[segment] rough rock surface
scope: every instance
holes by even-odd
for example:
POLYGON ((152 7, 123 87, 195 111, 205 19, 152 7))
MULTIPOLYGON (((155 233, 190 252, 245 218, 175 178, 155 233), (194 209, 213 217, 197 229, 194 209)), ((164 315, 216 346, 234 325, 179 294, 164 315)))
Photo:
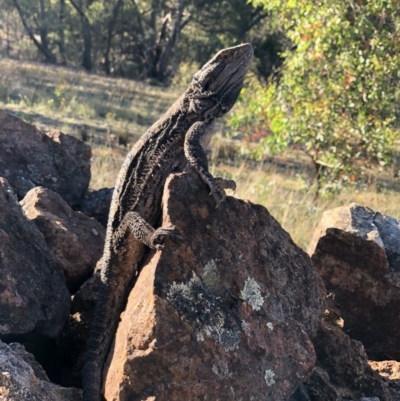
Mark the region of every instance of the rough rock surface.
POLYGON ((332 401, 357 400, 363 397, 378 397, 380 401, 397 401, 391 394, 389 388, 371 368, 368 364, 367 357, 363 346, 360 342, 353 340, 342 331, 341 328, 327 321, 322 321, 321 325, 313 342, 317 357, 317 363, 312 375, 305 384, 305 386, 309 394, 311 401, 332 401))
POLYGON ((108 401, 115 400, 192 401, 209 399, 215 401, 263 400, 286 401, 300 384, 309 377, 315 362, 315 354, 310 338, 315 334, 323 306, 323 289, 307 255, 293 243, 289 236, 262 206, 228 197, 225 203, 216 210, 214 201, 197 175, 184 174, 171 175, 167 182, 163 200, 163 226, 174 224, 184 237, 184 243, 176 244, 167 240, 164 250, 149 255, 129 296, 105 369, 105 396, 108 401))
POLYGON ((400 400, 400 362, 395 361, 391 360, 385 361, 367 361, 372 369, 379 374, 388 385, 392 393, 393 400, 397 401, 400 400))
POLYGON ((113 188, 103 188, 97 191, 89 190, 82 204, 79 209, 81 211, 88 216, 94 218, 101 224, 105 227, 107 226, 108 216, 113 192, 113 188))
POLYGON ((57 193, 42 187, 36 187, 29 191, 21 203, 24 212, 27 218, 33 221, 44 236, 48 247, 54 258, 58 260, 63 268, 68 287, 71 291, 75 291, 93 272, 95 265, 102 255, 104 245, 105 231, 104 227, 94 219, 80 212, 74 212, 70 207, 57 193))
POLYGON ((72 206, 80 204, 84 197, 90 181, 90 168, 91 148, 81 141, 73 137, 57 132, 43 133, 34 127, 11 115, 4 110, 0 110, 0 176, 6 177, 20 200, 29 190, 36 186, 43 186, 56 192, 72 206))
POLYGON ((6 345, 0 341, 0 401, 26 401, 30 400, 51 401, 79 401, 81 398, 81 391, 74 388, 64 388, 50 382, 41 366, 37 363, 32 355, 25 351, 24 347, 17 343, 6 345))
POLYGON ((62 269, 50 254, 43 236, 34 224, 26 219, 11 187, 4 178, 0 178, 0 337, 26 334, 43 336, 52 338, 58 335, 68 317, 70 304, 70 295, 65 283, 65 279, 62 269))
POLYGON ((369 356, 378 359, 400 359, 400 263, 400 222, 363 206, 354 204, 326 211, 315 231, 310 250, 313 263, 323 278, 327 291, 333 294, 337 312, 344 320, 344 331, 353 338, 362 342, 369 356))

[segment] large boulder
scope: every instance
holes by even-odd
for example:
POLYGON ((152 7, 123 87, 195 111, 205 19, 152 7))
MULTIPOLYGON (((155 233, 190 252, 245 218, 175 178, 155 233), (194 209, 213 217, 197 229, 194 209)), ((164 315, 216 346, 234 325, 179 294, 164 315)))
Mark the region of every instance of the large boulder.
POLYGON ((17 198, 7 180, 0 178, 0 336, 13 338, 17 336, 54 338, 60 332, 68 317, 70 304, 70 295, 66 286, 65 279, 61 266, 51 255, 47 247, 44 237, 34 224, 26 219, 18 202, 17 198))
POLYGON ((309 251, 312 256, 312 262, 323 278, 327 291, 332 294, 333 310, 344 319, 344 331, 351 337, 362 342, 369 356, 379 359, 400 359, 400 353, 400 249, 400 221, 359 205, 353 204, 325 212, 315 232, 309 251))
POLYGON ((36 186, 42 186, 53 190, 72 206, 80 205, 88 188, 90 177, 90 170, 91 148, 81 141, 71 136, 57 132, 43 133, 31 125, 11 115, 4 110, 0 110, 0 176, 6 177, 20 200, 23 198, 29 190, 36 186))
POLYGON ((44 236, 48 247, 54 258, 58 260, 63 268, 68 287, 73 292, 93 273, 95 265, 102 255, 104 246, 105 230, 103 226, 94 219, 88 217, 83 213, 73 211, 69 205, 56 193, 43 187, 36 187, 29 191, 21 203, 24 212, 27 218, 33 221, 44 236))
POLYGON ((169 177, 163 199, 163 226, 175 224, 185 241, 180 244, 167 240, 163 251, 150 253, 129 296, 126 309, 122 315, 115 340, 106 362, 104 392, 107 401, 148 400, 158 401, 215 400, 262 400, 287 401, 299 385, 309 377, 315 364, 315 355, 311 339, 315 335, 324 303, 322 285, 307 255, 293 243, 290 237, 264 207, 229 197, 218 209, 206 188, 196 174, 182 173, 169 177))
POLYGON ((15 343, 8 345, 0 341, 0 400, 5 401, 26 401, 30 400, 51 401, 77 401, 81 400, 81 391, 74 388, 64 388, 50 382, 44 370, 34 358, 33 355, 29 354, 21 344, 15 343))

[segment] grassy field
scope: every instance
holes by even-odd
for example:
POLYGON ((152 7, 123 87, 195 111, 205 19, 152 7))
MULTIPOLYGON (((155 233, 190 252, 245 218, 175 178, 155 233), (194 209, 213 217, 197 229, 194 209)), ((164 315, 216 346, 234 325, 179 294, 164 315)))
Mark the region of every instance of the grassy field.
MULTIPOLYGON (((178 86, 167 89, 139 82, 108 78, 87 74, 82 71, 4 59, 0 59, 0 106, 44 130, 57 129, 86 141, 93 149, 91 188, 98 189, 104 187, 112 187, 123 160, 130 147, 137 139, 172 103, 184 89, 178 86)), ((400 219, 400 186, 390 172, 375 174, 370 185, 356 185, 329 199, 315 199, 312 173, 306 159, 300 152, 291 151, 280 157, 267 156, 262 163, 251 162, 241 155, 242 145, 239 141, 227 140, 224 135, 229 129, 222 123, 217 127, 218 133, 213 140, 210 161, 212 174, 236 180, 238 188, 235 195, 266 206, 272 214, 291 235, 296 243, 306 250, 315 227, 324 210, 354 202, 365 205, 400 219)))

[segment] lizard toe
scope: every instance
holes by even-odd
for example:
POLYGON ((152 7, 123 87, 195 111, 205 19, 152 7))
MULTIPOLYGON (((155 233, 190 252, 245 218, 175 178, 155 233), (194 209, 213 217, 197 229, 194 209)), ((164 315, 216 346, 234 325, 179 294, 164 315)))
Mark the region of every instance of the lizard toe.
POLYGON ((151 241, 155 249, 163 249, 164 247, 163 243, 166 237, 170 238, 171 239, 175 242, 183 242, 183 239, 176 228, 176 227, 171 225, 171 226, 164 227, 160 227, 156 229, 152 236, 152 241, 151 241))

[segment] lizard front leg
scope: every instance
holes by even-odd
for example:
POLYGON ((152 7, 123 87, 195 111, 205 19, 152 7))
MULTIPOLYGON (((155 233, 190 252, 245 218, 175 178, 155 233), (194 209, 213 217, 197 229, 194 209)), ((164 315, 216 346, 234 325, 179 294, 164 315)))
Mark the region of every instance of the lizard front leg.
POLYGON ((119 226, 116 232, 115 237, 117 241, 125 237, 126 232, 129 230, 137 240, 154 250, 163 249, 163 242, 165 237, 168 237, 175 241, 182 241, 182 239, 177 232, 175 226, 160 227, 155 229, 144 219, 136 212, 131 211, 126 213, 119 226))
POLYGON ((197 122, 192 125, 185 135, 184 151, 187 159, 190 165, 199 175, 203 181, 207 184, 211 191, 210 193, 214 198, 218 207, 225 199, 226 195, 224 189, 236 190, 236 183, 232 180, 226 180, 220 177, 215 178, 209 173, 208 166, 208 161, 204 149, 208 144, 212 135, 212 128, 213 124, 209 121, 197 122))

